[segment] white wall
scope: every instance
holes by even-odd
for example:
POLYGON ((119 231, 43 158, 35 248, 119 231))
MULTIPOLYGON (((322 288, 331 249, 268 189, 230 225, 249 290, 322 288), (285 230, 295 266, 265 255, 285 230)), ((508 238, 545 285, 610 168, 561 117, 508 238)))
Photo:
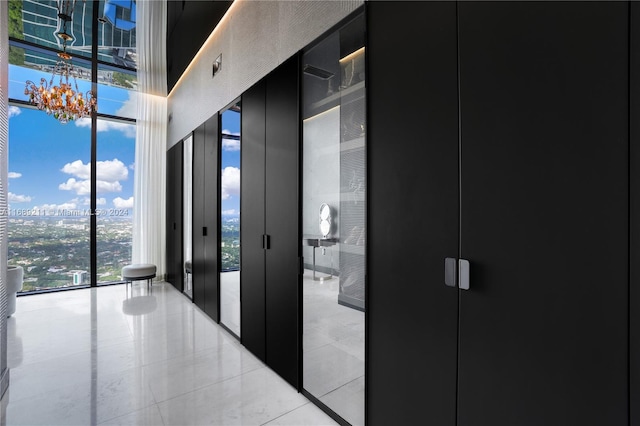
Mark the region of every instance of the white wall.
POLYGON ((323 1, 289 0, 278 1, 236 0, 180 80, 168 96, 168 112, 170 119, 168 125, 167 150, 216 112, 226 106, 284 61, 313 41, 363 4, 363 0, 323 1), (212 66, 218 54, 222 54, 222 69, 212 78, 212 66))

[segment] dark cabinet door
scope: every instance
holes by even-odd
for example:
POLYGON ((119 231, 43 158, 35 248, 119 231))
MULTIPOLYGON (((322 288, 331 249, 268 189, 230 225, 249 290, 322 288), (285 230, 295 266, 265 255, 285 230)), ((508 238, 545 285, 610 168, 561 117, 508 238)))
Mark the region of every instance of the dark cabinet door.
POLYGON ((263 236, 265 232, 265 188, 264 184, 265 170, 265 83, 260 82, 245 92, 242 97, 242 139, 241 162, 242 166, 241 189, 241 268, 240 272, 241 300, 241 338, 243 345, 261 360, 266 362, 265 289, 265 255, 263 245, 263 236))
POLYGON ((167 193, 166 222, 166 247, 167 269, 167 281, 180 291, 183 291, 183 267, 182 263, 183 241, 182 232, 183 182, 182 178, 183 144, 181 140, 167 151, 167 182, 166 189, 167 193))
POLYGON ((299 222, 298 183, 299 109, 298 105, 299 83, 299 62, 297 54, 268 75, 266 82, 266 114, 265 133, 266 137, 265 210, 265 225, 266 233, 269 237, 269 246, 266 252, 266 357, 269 366, 294 386, 298 388, 298 351, 299 345, 298 326, 299 270, 300 266, 299 257, 300 237, 299 222))
POLYGON ((242 109, 241 250, 241 328, 242 343, 253 353, 294 386, 298 387, 298 297, 299 263, 298 146, 299 142, 298 81, 299 66, 297 54, 242 95, 242 109))
POLYGON ((193 290, 193 302, 213 319, 218 322, 218 285, 219 281, 218 266, 218 175, 219 171, 218 154, 218 113, 194 130, 193 143, 193 290))
POLYGON ((200 309, 205 310, 206 263, 205 242, 204 236, 205 230, 205 169, 207 165, 205 162, 205 151, 206 139, 205 124, 203 123, 193 131, 193 170, 192 225, 192 271, 193 301, 200 309))
POLYGON ((217 113, 205 122, 204 171, 204 191, 202 195, 204 204, 203 221, 205 229, 203 243, 205 255, 204 272, 205 276, 204 289, 204 310, 214 321, 219 321, 219 269, 218 265, 219 259, 219 216, 220 212, 219 203, 219 175, 220 171, 219 158, 219 114, 217 113))
POLYGON ((367 71, 369 196, 367 318, 367 424, 382 425, 455 424, 457 346, 458 289, 444 285, 444 258, 458 255, 458 125, 456 27, 456 4, 452 2, 370 2, 367 7, 368 23, 367 71))
POLYGON ((460 293, 458 397, 458 424, 463 425, 599 425, 628 424, 628 195, 628 4, 621 2, 467 2, 458 5, 459 29, 461 144, 461 257, 471 261, 470 289, 460 293))

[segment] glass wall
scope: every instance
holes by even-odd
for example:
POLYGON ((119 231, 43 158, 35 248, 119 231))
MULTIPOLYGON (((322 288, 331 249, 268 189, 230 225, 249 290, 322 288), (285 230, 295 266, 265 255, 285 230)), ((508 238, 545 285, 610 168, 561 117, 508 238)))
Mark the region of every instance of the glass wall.
POLYGON ((96 198, 96 222, 97 278, 99 283, 110 283, 121 280, 121 268, 131 263, 133 228, 133 195, 136 124, 109 121, 101 119, 98 122, 98 134, 96 198))
POLYGON ((24 291, 114 282, 120 280, 121 266, 131 262, 136 101, 135 24, 130 18, 135 15, 135 2, 124 0, 77 1, 73 10, 72 21, 65 27, 57 15, 60 2, 53 0, 8 0, 10 37, 9 72, 10 130, 9 137, 10 208, 9 212, 9 263, 23 265, 25 273, 24 291), (42 78, 48 83, 63 45, 58 35, 63 30, 70 36, 66 49, 70 53, 78 91, 84 93, 97 86, 98 108, 95 137, 92 136, 92 121, 88 117, 64 124, 27 104, 28 98, 24 93, 27 79, 39 86, 42 78), (99 11, 99 40, 92 40, 93 14, 96 7, 99 11), (92 217, 95 217, 96 238, 92 240, 92 217), (98 71, 94 76, 91 71, 93 62, 97 62, 98 71), (95 163, 91 159, 92 146, 96 153, 95 163), (98 262, 92 266, 92 250, 98 262), (92 192, 92 179, 96 183, 96 191, 92 192), (92 202, 96 204, 96 212, 91 212, 92 202))
POLYGON ((183 280, 183 289, 189 298, 193 298, 192 261, 193 257, 193 136, 191 135, 183 140, 183 257, 184 261, 183 280))
POLYGON ((77 123, 65 125, 37 110, 9 106, 9 126, 8 261, 9 265, 21 265, 24 270, 24 280, 23 291, 29 291, 89 284, 90 271, 90 212, 89 200, 90 188, 88 184, 91 140, 90 128, 77 123))
POLYGON ((240 161, 241 139, 240 131, 241 115, 241 106, 238 102, 221 113, 221 136, 220 169, 221 198, 220 251, 221 255, 220 270, 220 322, 239 337, 240 335, 240 263, 240 161))
POLYGON ((366 156, 364 19, 362 14, 303 53, 303 112, 302 219, 303 235, 302 248, 305 270, 303 278, 303 388, 348 422, 355 425, 364 424, 365 342, 364 338, 365 320, 366 206, 366 156))

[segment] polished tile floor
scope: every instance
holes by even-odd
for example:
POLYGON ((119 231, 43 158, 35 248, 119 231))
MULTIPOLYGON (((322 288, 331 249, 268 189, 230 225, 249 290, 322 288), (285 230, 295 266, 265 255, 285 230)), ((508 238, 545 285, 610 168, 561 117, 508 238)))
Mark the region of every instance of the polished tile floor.
POLYGON ((338 277, 325 281, 315 281, 311 270, 305 270, 303 281, 303 381, 306 390, 354 426, 364 424, 365 362, 365 317, 363 312, 338 304, 338 297, 340 282, 338 277))
POLYGON ((150 295, 143 284, 136 283, 128 294, 122 285, 21 297, 17 300, 17 312, 8 320, 8 363, 11 375, 9 391, 2 400, 1 424, 56 425, 311 425, 335 425, 334 421, 242 347, 237 340, 202 313, 183 295, 167 283, 154 283, 150 295))

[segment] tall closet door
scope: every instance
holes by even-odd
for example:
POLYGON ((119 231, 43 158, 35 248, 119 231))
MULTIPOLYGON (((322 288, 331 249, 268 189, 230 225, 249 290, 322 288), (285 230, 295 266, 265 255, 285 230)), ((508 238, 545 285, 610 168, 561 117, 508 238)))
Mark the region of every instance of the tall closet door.
POLYGON ((458 289, 444 286, 445 257, 455 258, 458 253, 458 124, 456 30, 456 4, 451 2, 369 2, 367 6, 368 32, 367 67, 369 194, 367 320, 367 416, 369 425, 416 424, 455 425, 458 289))
POLYGON ((218 285, 219 281, 218 268, 218 216, 219 212, 218 203, 218 113, 194 130, 193 149, 193 264, 193 302, 213 319, 218 322, 218 285))
POLYGON ((270 74, 266 80, 266 104, 265 142, 266 146, 265 193, 265 227, 269 240, 266 252, 266 352, 267 364, 291 384, 298 388, 298 360, 299 336, 298 329, 299 313, 298 308, 300 269, 299 249, 300 245, 298 186, 299 169, 298 165, 299 127, 299 56, 295 55, 270 74))
POLYGON ((265 317, 265 255, 263 245, 263 236, 265 232, 265 189, 264 185, 265 167, 265 82, 260 82, 242 94, 242 139, 241 162, 242 166, 241 189, 241 268, 240 272, 241 300, 241 338, 243 345, 261 360, 266 362, 265 317))
POLYGON ((470 261, 470 289, 460 294, 458 397, 458 425, 506 425, 627 424, 628 411, 628 129, 628 4, 621 2, 465 2, 458 5, 459 29, 461 144, 461 257, 470 261))
POLYGON ((167 183, 166 187, 167 195, 167 201, 166 212, 167 216, 166 229, 167 281, 182 292, 183 280, 183 273, 182 254, 183 250, 182 225, 182 218, 183 184, 182 176, 183 154, 183 144, 181 140, 167 151, 167 183))

